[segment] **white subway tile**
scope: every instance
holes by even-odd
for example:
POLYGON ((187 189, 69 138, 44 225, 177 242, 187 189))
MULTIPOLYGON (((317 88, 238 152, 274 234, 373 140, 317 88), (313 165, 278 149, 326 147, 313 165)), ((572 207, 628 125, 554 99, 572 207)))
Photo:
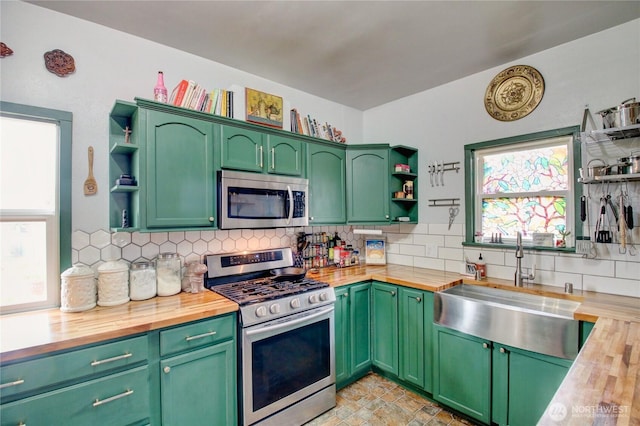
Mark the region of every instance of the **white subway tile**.
POLYGON ((419 244, 423 245, 430 244, 440 246, 445 246, 445 237, 438 235, 423 235, 414 235, 413 244, 419 244))
POLYGON ((464 239, 462 236, 445 236, 445 247, 454 247, 458 248, 462 247, 462 243, 464 239))
POLYGON ((615 261, 615 277, 620 278, 624 278, 628 279, 637 280, 640 282, 640 262, 629 262, 615 261))
POLYGON ((562 272, 571 272, 580 271, 584 274, 588 274, 614 277, 614 261, 595 259, 588 259, 569 257, 560 256, 556 258, 555 270, 562 272))
POLYGON ((457 260, 459 261, 453 260, 445 260, 445 271, 450 272, 459 273, 464 264, 464 262, 457 260))
POLYGON ((636 297, 640 297, 640 281, 623 279, 589 275, 584 275, 583 282, 583 288, 584 290, 615 294, 636 297))
POLYGON ((414 257, 410 256, 399 255, 391 253, 387 253, 387 262, 393 264, 409 266, 413 267, 413 258, 414 257))
POLYGON ((456 224, 454 223, 449 230, 449 224, 429 224, 429 234, 448 235, 456 235, 460 236, 463 235, 463 226, 460 224, 456 224))
POLYGON ((420 256, 425 256, 425 246, 415 245, 401 244, 400 243, 399 248, 400 249, 399 254, 403 255, 420 256))
POLYGON ((414 266, 416 267, 432 269, 441 270, 445 270, 445 260, 441 259, 430 258, 424 257, 414 257, 414 266))
POLYGON ((449 248, 443 247, 438 250, 439 258, 444 259, 452 260, 463 261, 464 257, 462 248, 449 248))

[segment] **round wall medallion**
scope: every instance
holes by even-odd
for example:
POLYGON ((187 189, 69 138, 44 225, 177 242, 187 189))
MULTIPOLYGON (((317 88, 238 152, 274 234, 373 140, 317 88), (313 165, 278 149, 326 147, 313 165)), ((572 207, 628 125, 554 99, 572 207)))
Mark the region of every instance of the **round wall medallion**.
POLYGON ((544 80, 542 76, 535 68, 524 65, 517 65, 508 68, 500 72, 491 82, 487 88, 484 101, 487 112, 494 118, 501 121, 513 121, 524 117, 533 111, 538 105, 542 99, 544 92, 544 80))
POLYGON ((44 54, 45 63, 46 69, 60 77, 63 77, 74 72, 75 72, 75 65, 74 58, 70 55, 63 51, 59 49, 55 49, 44 54))

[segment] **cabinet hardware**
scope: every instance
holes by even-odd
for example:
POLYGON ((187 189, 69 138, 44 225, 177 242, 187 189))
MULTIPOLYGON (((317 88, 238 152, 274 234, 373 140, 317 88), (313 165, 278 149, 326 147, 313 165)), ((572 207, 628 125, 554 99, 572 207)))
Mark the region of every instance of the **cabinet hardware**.
POLYGON ((209 221, 212 222, 214 222, 215 218, 214 220, 214 217, 209 217, 209 221))
POLYGON ((217 334, 217 332, 215 331, 211 331, 209 332, 193 336, 189 336, 185 338, 186 341, 190 341, 207 337, 217 334))
POLYGON ((19 385, 24 383, 24 379, 21 379, 11 382, 4 383, 0 385, 0 389, 8 388, 9 387, 19 385))
POLYGON ((347 298, 349 294, 348 293, 344 293, 343 296, 343 297, 347 298))
POLYGON ((389 215, 385 215, 385 219, 389 219, 390 216, 389 215))
POLYGON ((260 168, 264 167, 263 166, 263 147, 261 146, 260 145, 259 150, 260 164, 260 168))
POLYGON ((483 348, 487 349, 489 346, 489 344, 485 342, 484 341, 482 345, 483 347, 483 348))
POLYGON ((169 366, 165 366, 163 370, 165 374, 166 372, 167 374, 171 371, 171 367, 169 366))
POLYGON ((275 170, 275 148, 272 148, 271 151, 271 166, 272 170, 275 170))
POLYGON ((93 366, 97 366, 103 364, 120 360, 128 358, 132 356, 132 353, 125 353, 125 354, 101 360, 94 361, 89 365, 93 366))
POLYGON ((131 395, 134 391, 129 389, 122 393, 102 400, 96 399, 94 403, 93 402, 93 407, 96 407, 113 401, 131 395))
POLYGON ((505 353, 507 352, 505 348, 502 347, 499 349, 500 353, 505 353))
POLYGON ((395 297, 396 293, 395 291, 391 291, 390 293, 392 297, 395 297))
POLYGON ((415 298, 418 303, 420 303, 422 301, 421 297, 417 297, 415 298))

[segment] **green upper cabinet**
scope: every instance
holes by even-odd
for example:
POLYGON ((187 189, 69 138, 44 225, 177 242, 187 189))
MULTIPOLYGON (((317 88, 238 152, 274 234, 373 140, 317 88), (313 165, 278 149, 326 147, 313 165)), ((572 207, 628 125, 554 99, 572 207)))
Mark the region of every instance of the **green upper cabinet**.
POLYGON ((346 179, 346 169, 345 165, 346 157, 345 149, 341 147, 334 147, 322 144, 309 143, 307 149, 307 175, 309 182, 309 225, 342 224, 346 223, 346 199, 345 195, 346 179))
POLYGON ((286 175, 301 176, 304 171, 304 145, 300 140, 283 136, 264 133, 260 131, 227 125, 223 125, 221 143, 221 168, 257 172, 263 172, 286 175))
POLYGON ((373 312, 372 327, 373 342, 372 343, 372 360, 373 364, 385 371, 393 374, 397 376, 399 372, 398 351, 399 338, 398 333, 398 287, 383 283, 374 281, 372 284, 372 308, 373 312))
POLYGON ((418 223, 418 170, 419 166, 418 161, 418 153, 417 149, 405 146, 394 146, 389 149, 390 155, 389 163, 390 169, 390 190, 392 194, 390 208, 390 213, 391 221, 395 222, 410 223, 418 223), (403 197, 396 197, 394 193, 402 191, 407 188, 410 182, 413 187, 413 193, 410 198, 406 193, 403 197), (400 165, 409 166, 408 170, 396 170, 396 164, 401 169, 400 165))
POLYGON ((354 145, 347 147, 347 166, 346 173, 347 187, 346 191, 347 199, 347 222, 356 223, 382 224, 390 222, 389 164, 389 145, 379 144, 381 145, 354 145))
POLYGON ((216 185, 214 169, 214 124, 210 122, 152 110, 146 112, 147 116, 146 153, 146 226, 150 228, 169 228, 212 227, 216 226, 215 220, 216 204, 216 185))

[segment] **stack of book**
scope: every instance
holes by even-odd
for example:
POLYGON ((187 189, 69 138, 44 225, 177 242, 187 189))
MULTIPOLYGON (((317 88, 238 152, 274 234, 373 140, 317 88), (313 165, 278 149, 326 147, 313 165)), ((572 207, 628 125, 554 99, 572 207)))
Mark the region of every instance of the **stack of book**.
POLYGON ((321 123, 309 115, 301 116, 295 108, 290 110, 291 126, 291 132, 297 133, 341 143, 346 143, 346 139, 343 135, 341 131, 327 123, 321 123))
POLYGON ((191 80, 182 80, 173 90, 169 99, 168 103, 172 105, 222 116, 232 118, 234 117, 233 110, 233 91, 222 89, 215 89, 208 91, 202 86, 191 80))

